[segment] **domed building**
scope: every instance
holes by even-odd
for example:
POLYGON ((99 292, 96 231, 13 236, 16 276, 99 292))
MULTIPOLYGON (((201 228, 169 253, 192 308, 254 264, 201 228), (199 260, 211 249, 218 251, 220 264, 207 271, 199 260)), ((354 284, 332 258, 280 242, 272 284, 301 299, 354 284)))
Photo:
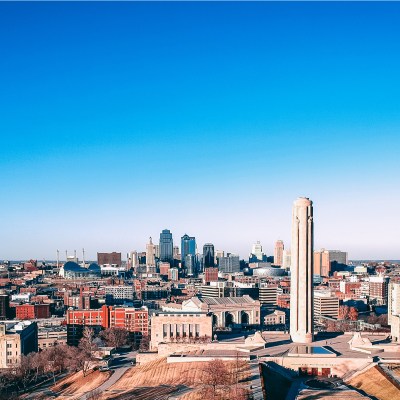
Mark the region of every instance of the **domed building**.
POLYGON ((101 271, 100 266, 95 263, 90 264, 88 268, 81 266, 75 262, 71 261, 67 261, 64 265, 60 270, 59 274, 66 279, 89 278, 99 278, 101 275, 101 271))

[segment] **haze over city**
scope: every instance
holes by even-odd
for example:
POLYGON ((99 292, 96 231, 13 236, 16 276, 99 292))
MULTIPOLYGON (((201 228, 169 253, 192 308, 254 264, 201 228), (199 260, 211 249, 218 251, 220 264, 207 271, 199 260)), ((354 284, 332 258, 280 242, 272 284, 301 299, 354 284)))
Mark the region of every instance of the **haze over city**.
POLYGON ((210 241, 217 247, 247 257, 253 242, 260 240, 267 254, 272 254, 274 243, 278 238, 290 243, 290 211, 293 199, 303 195, 313 199, 315 206, 315 247, 347 250, 351 259, 398 259, 399 149, 400 32, 397 28, 400 4, 237 3, 231 4, 194 3, 166 4, 122 3, 80 3, 78 14, 73 3, 25 4, 22 13, 17 3, 2 3, 0 17, 2 89, 0 93, 0 150, 2 227, 0 238, 2 259, 55 259, 55 249, 86 249, 88 258, 95 259, 97 251, 120 251, 143 250, 149 236, 156 238, 164 227, 170 229, 176 241, 185 233, 196 236, 199 246, 210 241))

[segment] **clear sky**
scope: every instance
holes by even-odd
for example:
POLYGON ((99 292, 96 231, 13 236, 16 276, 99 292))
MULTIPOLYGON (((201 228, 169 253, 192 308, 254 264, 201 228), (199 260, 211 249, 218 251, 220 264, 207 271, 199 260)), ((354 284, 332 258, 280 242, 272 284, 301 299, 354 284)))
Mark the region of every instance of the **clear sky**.
POLYGON ((150 235, 158 241, 160 230, 170 228, 177 243, 184 232, 197 237, 199 246, 211 241, 217 248, 247 256, 253 242, 260 239, 268 255, 272 252, 274 241, 282 238, 289 248, 292 200, 305 195, 314 201, 316 247, 347 250, 350 258, 400 258, 399 212, 400 194, 400 3, 75 3, 0 3, 0 169, 1 197, 0 259, 55 258, 56 248, 61 251, 85 248, 88 256, 94 258, 97 251, 143 250, 150 235))

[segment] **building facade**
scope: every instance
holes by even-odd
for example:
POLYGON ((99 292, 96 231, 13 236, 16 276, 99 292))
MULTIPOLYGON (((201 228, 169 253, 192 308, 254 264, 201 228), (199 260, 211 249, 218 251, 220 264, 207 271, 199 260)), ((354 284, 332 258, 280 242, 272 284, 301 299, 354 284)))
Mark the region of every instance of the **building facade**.
POLYGON ((203 247, 203 268, 207 268, 214 267, 214 260, 215 262, 214 255, 214 245, 210 243, 206 243, 203 247))
POLYGON ((159 244, 160 254, 160 261, 164 261, 168 262, 173 263, 174 255, 173 250, 173 248, 174 250, 172 233, 168 229, 164 229, 160 234, 160 240, 159 244))
POLYGON ((219 271, 223 273, 236 273, 240 272, 240 263, 239 256, 234 254, 229 254, 229 252, 227 257, 220 257, 219 260, 219 271))
POLYGON ((203 339, 211 339, 213 334, 212 325, 212 314, 205 312, 189 312, 179 311, 177 312, 157 312, 151 316, 151 350, 156 350, 159 343, 184 342, 192 342, 203 339))
POLYGON ((277 240, 279 241, 276 241, 274 249, 274 265, 281 266, 283 266, 283 260, 284 242, 281 240, 277 240))
POLYGON ((31 352, 38 352, 38 330, 36 322, 24 321, 25 322, 0 323, 0 369, 5 368, 16 367, 20 362, 22 355, 26 355, 31 352))

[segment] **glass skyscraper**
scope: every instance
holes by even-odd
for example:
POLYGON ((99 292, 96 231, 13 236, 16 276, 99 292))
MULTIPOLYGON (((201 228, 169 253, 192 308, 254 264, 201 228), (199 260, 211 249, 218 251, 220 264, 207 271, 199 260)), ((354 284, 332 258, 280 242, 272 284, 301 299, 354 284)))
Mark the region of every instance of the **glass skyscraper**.
POLYGON ((214 245, 210 243, 206 243, 203 247, 203 267, 205 268, 214 267, 214 245))
POLYGON ((185 266, 185 260, 186 256, 191 255, 195 256, 196 254, 196 242, 195 237, 191 237, 186 234, 185 235, 181 237, 181 256, 182 266, 185 266))
POLYGON ((169 229, 164 229, 160 234, 160 242, 159 247, 160 257, 160 261, 164 262, 164 261, 172 263, 173 261, 173 241, 172 234, 169 229))

